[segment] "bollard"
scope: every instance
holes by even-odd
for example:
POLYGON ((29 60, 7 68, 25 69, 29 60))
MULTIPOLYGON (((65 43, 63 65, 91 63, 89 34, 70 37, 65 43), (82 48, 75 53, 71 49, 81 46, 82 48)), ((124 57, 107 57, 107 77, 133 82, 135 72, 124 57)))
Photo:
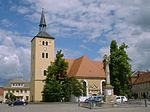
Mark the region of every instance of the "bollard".
POLYGON ((78 106, 80 106, 80 100, 78 98, 78 106))
POLYGON ((90 101, 90 109, 92 109, 92 101, 90 101))
POLYGON ((148 100, 144 99, 145 105, 146 108, 147 106, 147 101, 148 100))

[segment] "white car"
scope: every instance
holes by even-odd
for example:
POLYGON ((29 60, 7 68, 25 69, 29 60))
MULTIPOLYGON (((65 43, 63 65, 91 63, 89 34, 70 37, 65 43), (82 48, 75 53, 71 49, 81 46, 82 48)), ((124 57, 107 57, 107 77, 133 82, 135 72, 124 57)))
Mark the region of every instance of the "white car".
POLYGON ((128 101, 129 100, 125 97, 127 96, 116 96, 115 98, 117 103, 123 103, 128 101))

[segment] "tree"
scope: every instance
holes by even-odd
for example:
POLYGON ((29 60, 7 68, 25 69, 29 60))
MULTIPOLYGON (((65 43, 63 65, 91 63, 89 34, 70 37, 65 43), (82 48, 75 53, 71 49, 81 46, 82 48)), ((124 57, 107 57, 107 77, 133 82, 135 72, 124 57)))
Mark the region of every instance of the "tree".
POLYGON ((43 90, 43 100, 47 102, 50 102, 48 101, 53 102, 57 102, 61 100, 63 96, 63 93, 62 86, 59 82, 58 79, 57 81, 55 76, 51 76, 53 77, 49 78, 49 80, 47 80, 43 90))
POLYGON ((66 77, 63 84, 64 96, 65 100, 64 98, 65 101, 69 101, 72 94, 73 95, 77 97, 81 96, 83 91, 83 89, 81 83, 74 77, 66 77))
POLYGON ((71 86, 72 90, 71 90, 73 95, 77 97, 81 96, 82 94, 83 89, 81 83, 74 77, 70 77, 69 79, 71 86))
POLYGON ((117 42, 114 40, 112 40, 110 47, 110 66, 109 64, 110 68, 110 79, 111 83, 114 87, 114 94, 119 95, 128 95, 129 93, 129 81, 128 79, 131 74, 131 65, 129 63, 130 60, 127 54, 126 53, 125 48, 126 50, 128 46, 124 43, 120 46, 118 48, 117 42))
POLYGON ((64 100, 65 101, 69 101, 72 94, 73 95, 79 97, 82 93, 82 87, 81 85, 75 77, 68 77, 67 74, 68 63, 64 61, 66 60, 64 59, 63 58, 63 53, 62 55, 61 51, 62 50, 58 51, 57 50, 56 59, 55 61, 51 63, 51 66, 49 66, 45 74, 46 76, 44 88, 42 92, 43 100, 48 102, 49 101, 60 101, 64 100))
POLYGON ((8 100, 12 101, 16 99, 16 97, 13 93, 9 92, 7 94, 6 92, 5 98, 8 100))
POLYGON ((64 61, 66 60, 64 59, 63 58, 64 55, 61 53, 63 51, 59 50, 61 51, 57 51, 56 58, 55 62, 52 62, 50 67, 49 65, 47 72, 46 73, 47 78, 46 79, 46 80, 50 80, 48 79, 55 75, 57 79, 62 79, 66 76, 68 65, 68 63, 64 61))

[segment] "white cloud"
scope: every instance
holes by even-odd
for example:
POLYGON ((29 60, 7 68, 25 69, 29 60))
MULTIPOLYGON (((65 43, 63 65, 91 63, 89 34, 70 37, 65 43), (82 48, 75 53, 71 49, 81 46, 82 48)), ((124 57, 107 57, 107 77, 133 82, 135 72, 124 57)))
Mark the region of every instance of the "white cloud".
POLYGON ((96 59, 100 58, 98 59, 103 60, 103 57, 106 53, 106 55, 110 55, 109 51, 110 53, 109 48, 110 47, 104 47, 100 49, 99 49, 98 53, 100 54, 100 57, 96 58, 96 59))
POLYGON ((10 8, 12 11, 16 11, 22 14, 26 14, 30 12, 30 9, 26 6, 20 6, 14 5, 10 8))
MULTIPOLYGON (((149 4, 148 0, 145 1, 141 0, 136 0, 132 1, 128 0, 123 1, 117 0, 103 0, 99 1, 99 0, 95 1, 95 0, 90 1, 82 0, 73 0, 69 1, 69 2, 65 0, 57 1, 50 0, 48 1, 44 0, 39 0, 37 1, 33 0, 31 1, 35 3, 35 9, 39 12, 41 11, 40 8, 44 7, 47 15, 47 20, 49 23, 50 27, 55 29, 56 28, 55 32, 58 36, 58 37, 64 33, 69 35, 76 34, 85 35, 86 37, 83 41, 87 43, 88 42, 93 42, 97 41, 97 38, 101 43, 101 41, 105 43, 104 38, 100 38, 100 36, 104 36, 108 38, 105 39, 109 41, 105 46, 107 45, 107 47, 102 47, 98 52, 102 55, 109 52, 109 45, 110 40, 108 40, 110 35, 115 39, 117 40, 118 44, 120 44, 124 42, 129 45, 128 52, 129 56, 131 56, 132 60, 136 60, 132 62, 134 68, 143 69, 143 68, 148 69, 150 66, 145 62, 149 62, 149 60, 147 56, 150 52, 148 49, 146 52, 145 58, 138 53, 145 54, 145 47, 144 49, 145 44, 141 44, 146 42, 148 36, 149 37, 150 33, 148 32, 150 28, 149 25, 150 21, 149 10, 149 4), (73 27, 74 31, 70 32, 73 27), (138 67, 142 65, 145 67, 138 67), (66 27, 61 27, 62 25, 66 27)), ((52 31, 54 30, 49 30, 52 31)))
MULTIPOLYGON (((74 38, 72 37, 79 38, 84 42, 88 43, 89 42, 92 44, 96 42, 103 43, 106 47, 100 47, 98 52, 101 56, 109 52, 110 36, 117 40, 118 44, 125 42, 129 47, 127 51, 132 60, 132 64, 135 69, 149 69, 150 67, 148 63, 150 63, 148 55, 150 54, 149 47, 147 43, 150 33, 150 19, 149 0, 132 0, 134 1, 128 0, 88 0, 84 1, 84 0, 46 0, 24 0, 24 2, 28 2, 30 4, 29 9, 34 14, 30 15, 24 15, 33 21, 39 20, 41 10, 43 7, 46 13, 46 18, 48 26, 48 32, 51 32, 59 37, 62 37, 62 35, 66 35, 63 37, 74 38)), ((71 52, 74 50, 68 49, 64 49, 65 54, 69 57, 75 56, 81 54, 78 52, 71 52)), ((25 13, 19 12, 25 14, 25 13)))
POLYGON ((58 51, 61 49, 63 54, 64 54, 64 58, 76 58, 80 56, 81 56, 81 52, 77 50, 74 50, 67 48, 57 48, 57 52, 58 51))
MULTIPOLYGON (((3 30, 0 29, 0 61, 0 73, 2 77, 0 78, 0 82, 9 80, 16 77, 21 76, 26 79, 29 80, 29 79, 30 71, 29 73, 30 67, 30 50, 26 42, 23 44, 24 43, 17 40, 20 38, 20 37, 14 33, 9 31, 3 30), (17 46, 20 44, 22 44, 22 46, 17 46), (22 47, 23 45, 27 45, 26 46, 22 47)), ((21 37, 25 39, 22 40, 23 41, 26 39, 30 39, 29 38, 21 37)), ((27 41, 31 42, 29 40, 27 41)))
POLYGON ((6 19, 2 19, 0 23, 4 26, 6 27, 10 27, 10 26, 14 25, 13 22, 9 21, 11 20, 6 19))
POLYGON ((92 49, 91 49, 86 46, 82 44, 81 46, 80 44, 80 48, 84 50, 84 49, 90 51, 92 51, 92 49))

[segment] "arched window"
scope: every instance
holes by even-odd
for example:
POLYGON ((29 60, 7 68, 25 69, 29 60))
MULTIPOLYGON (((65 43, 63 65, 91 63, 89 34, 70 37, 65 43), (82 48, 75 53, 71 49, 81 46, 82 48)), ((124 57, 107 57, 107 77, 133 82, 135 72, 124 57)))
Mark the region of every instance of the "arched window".
POLYGON ((83 83, 83 96, 85 96, 87 95, 86 92, 87 94, 86 89, 86 85, 87 87, 85 80, 83 83))
POLYGON ((46 40, 46 45, 48 45, 48 42, 46 40))
POLYGON ((42 58, 44 58, 44 53, 42 53, 42 58))
POLYGON ((46 53, 46 58, 48 58, 48 53, 46 53))
POLYGON ((44 70, 44 76, 46 76, 46 72, 48 71, 44 70))
POLYGON ((45 45, 45 43, 46 42, 42 41, 42 45, 45 45))
POLYGON ((102 85, 102 93, 100 94, 104 95, 104 89, 106 85, 106 84, 103 80, 102 85))

